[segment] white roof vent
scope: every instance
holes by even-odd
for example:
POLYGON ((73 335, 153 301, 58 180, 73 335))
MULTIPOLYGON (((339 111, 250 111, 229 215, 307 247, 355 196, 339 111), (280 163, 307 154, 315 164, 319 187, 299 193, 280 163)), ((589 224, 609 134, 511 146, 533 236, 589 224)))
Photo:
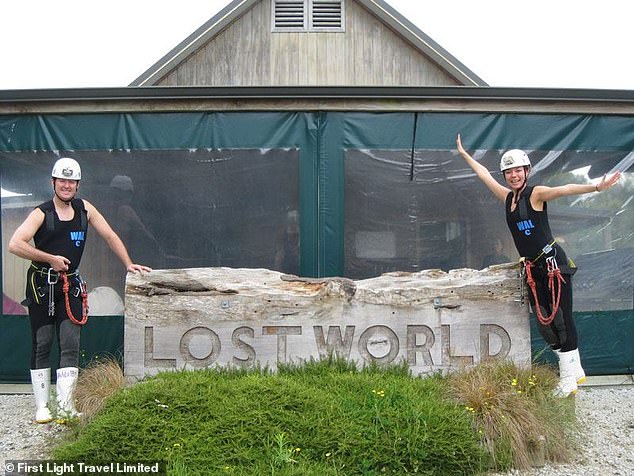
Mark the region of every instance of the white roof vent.
POLYGON ((272 0, 272 27, 273 31, 283 32, 296 31, 344 31, 344 14, 345 0, 272 0))
POLYGON ((342 0, 313 0, 312 5, 312 18, 311 27, 315 29, 341 29, 343 24, 342 17, 342 0))
POLYGON ((288 0, 284 1, 274 1, 274 29, 305 29, 305 25, 304 21, 305 17, 305 4, 304 0, 288 0))

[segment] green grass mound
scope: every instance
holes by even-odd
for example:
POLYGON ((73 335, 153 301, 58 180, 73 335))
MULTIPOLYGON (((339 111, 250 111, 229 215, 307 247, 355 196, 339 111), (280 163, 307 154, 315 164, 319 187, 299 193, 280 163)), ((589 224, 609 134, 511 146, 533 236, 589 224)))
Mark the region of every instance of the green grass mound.
POLYGON ((57 448, 53 457, 59 461, 164 461, 171 475, 341 475, 418 474, 443 476, 477 474, 492 463, 473 425, 473 415, 449 396, 448 380, 440 377, 412 378, 406 366, 384 369, 373 367, 359 370, 352 364, 332 359, 296 367, 280 368, 276 374, 260 370, 244 371, 211 370, 168 372, 147 379, 112 396, 89 424, 78 426, 72 440, 57 448))

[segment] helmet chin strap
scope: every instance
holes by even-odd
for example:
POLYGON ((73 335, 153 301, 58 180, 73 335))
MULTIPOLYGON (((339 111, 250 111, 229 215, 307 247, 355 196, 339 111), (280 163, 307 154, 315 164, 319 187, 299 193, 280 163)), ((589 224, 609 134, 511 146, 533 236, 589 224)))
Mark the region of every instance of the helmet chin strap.
POLYGON ((67 205, 69 205, 74 197, 70 199, 66 200, 62 198, 55 192, 56 197, 62 202, 66 204, 67 205))

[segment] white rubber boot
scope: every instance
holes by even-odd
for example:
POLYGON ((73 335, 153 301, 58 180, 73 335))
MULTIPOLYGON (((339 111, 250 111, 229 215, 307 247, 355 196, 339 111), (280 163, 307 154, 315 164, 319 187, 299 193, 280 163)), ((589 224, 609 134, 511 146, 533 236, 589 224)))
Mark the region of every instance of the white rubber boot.
MULTIPOLYGON (((585 372, 582 366, 581 367, 580 357, 578 349, 569 352, 575 352, 576 354, 574 357, 574 373, 576 380, 577 384, 581 384, 587 381, 585 372)), ((557 350, 553 350, 559 361, 560 357, 561 351, 557 350)))
POLYGON ((582 384, 587 380, 585 372, 581 364, 579 351, 580 350, 576 349, 570 352, 574 352, 573 359, 574 364, 573 369, 577 384, 582 384))
POLYGON ((78 367, 65 367, 57 370, 57 400, 59 416, 62 418, 76 418, 82 415, 75 409, 74 402, 74 391, 76 386, 78 375, 78 367))
POLYGON ((577 390, 577 380, 575 374, 575 370, 577 365, 575 362, 575 358, 578 362, 578 350, 566 352, 558 352, 559 362, 559 381, 554 390, 554 395, 558 397, 567 397, 576 394, 577 390))
POLYGON ((36 408, 35 419, 36 423, 47 423, 53 420, 53 418, 48 407, 50 395, 50 368, 46 368, 44 369, 39 369, 31 370, 31 379, 36 408))

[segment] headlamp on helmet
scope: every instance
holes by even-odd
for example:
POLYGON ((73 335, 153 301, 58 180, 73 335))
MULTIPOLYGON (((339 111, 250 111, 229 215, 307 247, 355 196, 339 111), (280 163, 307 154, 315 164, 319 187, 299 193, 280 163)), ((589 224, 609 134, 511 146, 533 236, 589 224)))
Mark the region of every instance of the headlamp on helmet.
POLYGON ((512 149, 504 153, 501 159, 500 164, 500 171, 504 172, 506 170, 511 169, 517 167, 530 167, 531 163, 529 158, 527 154, 523 151, 518 149, 512 149))
POLYGON ((75 160, 71 158, 59 158, 54 165, 51 176, 54 178, 66 179, 71 180, 81 180, 81 169, 79 163, 75 160))

